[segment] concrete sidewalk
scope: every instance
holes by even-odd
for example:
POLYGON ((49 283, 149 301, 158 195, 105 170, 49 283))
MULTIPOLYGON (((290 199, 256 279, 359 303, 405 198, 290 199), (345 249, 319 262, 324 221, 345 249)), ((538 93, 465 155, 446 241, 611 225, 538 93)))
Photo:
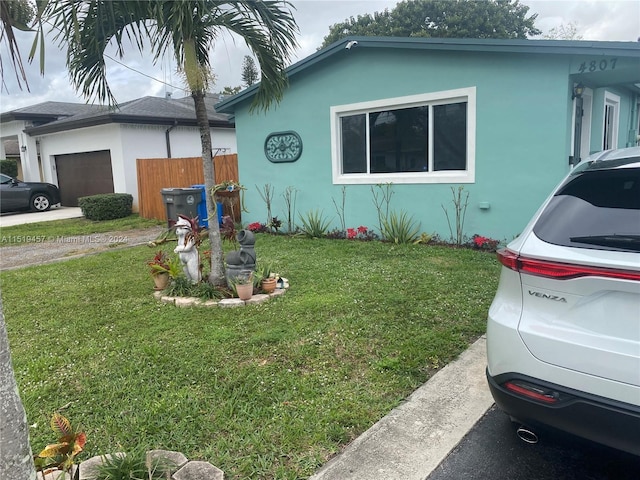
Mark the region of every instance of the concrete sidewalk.
POLYGON ((484 336, 479 339, 457 359, 439 371, 426 383, 412 394, 405 403, 395 409, 360 436, 341 453, 324 465, 310 480, 422 480, 431 473, 494 403, 488 388, 485 375, 486 361, 486 340, 484 336))
POLYGON ((57 207, 45 212, 12 213, 0 215, 0 227, 6 227, 31 223, 42 222, 63 219, 76 218, 83 217, 80 207, 57 207))

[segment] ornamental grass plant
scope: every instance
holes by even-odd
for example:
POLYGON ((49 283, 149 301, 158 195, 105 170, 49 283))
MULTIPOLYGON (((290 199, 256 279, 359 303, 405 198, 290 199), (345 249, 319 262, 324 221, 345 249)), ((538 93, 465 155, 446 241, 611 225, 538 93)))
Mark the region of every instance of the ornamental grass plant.
POLYGON ((144 246, 106 252, 52 264, 2 272, 0 279, 15 373, 31 427, 31 443, 35 451, 47 444, 49 417, 62 406, 70 421, 84 425, 87 437, 83 459, 134 448, 182 451, 188 458, 208 461, 222 469, 228 479, 304 479, 397 405, 441 367, 452 360, 484 332, 487 312, 498 281, 499 266, 492 254, 483 251, 427 245, 401 245, 379 242, 360 242, 257 234, 256 249, 259 262, 267 262, 291 282, 287 294, 262 304, 233 309, 196 307, 180 308, 158 302, 152 295, 153 285, 145 263, 154 250, 144 246), (114 264, 108 272, 98 267, 107 262, 114 264))

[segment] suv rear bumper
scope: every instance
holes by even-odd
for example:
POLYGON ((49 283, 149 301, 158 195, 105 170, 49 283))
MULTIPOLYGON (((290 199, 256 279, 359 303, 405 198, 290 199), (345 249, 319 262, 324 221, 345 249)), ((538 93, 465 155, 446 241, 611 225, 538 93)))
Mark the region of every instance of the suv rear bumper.
POLYGON ((498 407, 515 420, 530 427, 553 427, 596 442, 640 456, 640 407, 599 397, 575 390, 556 385, 524 375, 508 373, 492 377, 487 369, 486 374, 491 393, 498 407), (564 399, 556 404, 550 405, 528 398, 504 388, 504 382, 520 380, 546 388, 560 393, 564 399))

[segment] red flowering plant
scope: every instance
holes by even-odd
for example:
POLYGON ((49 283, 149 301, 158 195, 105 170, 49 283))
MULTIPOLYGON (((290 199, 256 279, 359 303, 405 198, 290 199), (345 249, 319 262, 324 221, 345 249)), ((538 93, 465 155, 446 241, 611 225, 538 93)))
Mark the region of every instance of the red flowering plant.
POLYGON ((352 239, 364 241, 370 241, 376 239, 377 235, 373 231, 369 229, 365 226, 360 226, 356 228, 347 228, 346 239, 352 239))
POLYGON ((500 242, 499 240, 496 240, 489 237, 485 237, 477 234, 474 234, 472 238, 472 244, 473 248, 489 251, 495 252, 500 242))
POLYGON ((255 222, 248 224, 247 229, 252 232, 257 233, 263 233, 268 231, 268 229, 267 225, 259 222, 255 222))
POLYGON ((151 261, 147 262, 147 264, 150 268, 151 275, 158 275, 162 273, 168 273, 170 269, 169 261, 169 257, 163 251, 159 250, 151 261))

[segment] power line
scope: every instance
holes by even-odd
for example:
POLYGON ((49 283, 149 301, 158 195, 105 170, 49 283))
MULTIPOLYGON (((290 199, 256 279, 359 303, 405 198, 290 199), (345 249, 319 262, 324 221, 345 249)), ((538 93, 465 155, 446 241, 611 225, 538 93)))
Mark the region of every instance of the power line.
MULTIPOLYGON (((122 62, 107 54, 103 52, 103 56, 120 65, 138 74, 160 83, 166 85, 175 89, 180 90, 188 94, 189 90, 182 87, 178 87, 167 82, 156 78, 129 66, 122 62)), ((53 24, 50 20, 45 20, 45 23, 49 25, 53 29, 55 29, 61 32, 61 29, 53 24)))
POLYGON ((182 91, 188 93, 188 90, 182 87, 179 87, 165 81, 158 79, 154 77, 129 66, 122 62, 103 52, 104 57, 105 57, 118 64, 136 73, 153 80, 160 83, 168 86, 182 91))

